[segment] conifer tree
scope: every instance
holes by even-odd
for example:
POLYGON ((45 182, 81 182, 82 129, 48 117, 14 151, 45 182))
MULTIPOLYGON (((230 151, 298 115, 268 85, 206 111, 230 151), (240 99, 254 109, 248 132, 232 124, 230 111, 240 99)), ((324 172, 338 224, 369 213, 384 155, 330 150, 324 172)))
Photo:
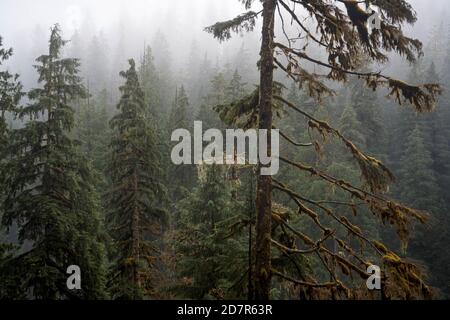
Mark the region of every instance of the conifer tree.
POLYGON ((361 124, 361 133, 366 137, 366 145, 361 147, 365 147, 367 151, 379 156, 383 153, 384 141, 385 138, 384 133, 385 127, 383 129, 381 117, 382 111, 379 104, 377 93, 367 88, 357 79, 354 77, 350 80, 349 89, 351 93, 350 98, 350 103, 356 113, 357 119, 361 124))
POLYGON ((154 57, 154 63, 159 76, 160 101, 161 107, 160 107, 163 112, 165 118, 167 118, 170 112, 173 96, 173 91, 175 90, 175 86, 173 84, 173 79, 171 67, 171 55, 169 50, 167 41, 163 33, 159 29, 153 38, 152 45, 152 50, 154 57))
POLYGON ((81 143, 81 150, 86 158, 90 160, 99 178, 96 187, 102 193, 105 191, 106 185, 104 174, 107 158, 109 138, 109 134, 107 106, 106 98, 107 94, 106 90, 102 90, 97 99, 87 98, 81 106, 80 110, 77 114, 77 125, 75 129, 75 135, 81 143))
POLYGON ((109 57, 106 53, 108 50, 106 42, 102 33, 98 35, 94 35, 87 49, 88 52, 86 62, 86 70, 85 74, 88 82, 90 91, 95 95, 100 93, 103 90, 108 88, 109 82, 108 76, 109 72, 109 57))
MULTIPOLYGON (((3 167, 7 149, 7 145, 9 141, 8 136, 8 129, 7 116, 11 116, 15 112, 21 97, 22 97, 22 86, 18 79, 18 75, 14 75, 7 71, 0 69, 0 189, 4 190, 2 183, 3 171, 3 167)), ((0 67, 1 69, 4 62, 9 59, 12 54, 12 49, 4 48, 2 44, 2 38, 0 35, 0 67)), ((1 208, 0 210, 0 217, 1 215, 1 208)), ((0 209, 1 207, 1 201, 0 203, 0 209)))
POLYGON ((163 207, 163 203, 165 199, 165 188, 161 182, 160 156, 156 143, 154 128, 150 126, 151 122, 146 112, 145 97, 139 82, 134 60, 129 60, 130 68, 126 71, 122 71, 121 75, 125 80, 125 84, 120 87, 121 99, 117 106, 119 113, 110 120, 113 137, 110 145, 111 149, 111 160, 108 171, 111 179, 111 189, 108 195, 109 211, 108 220, 116 251, 114 258, 114 268, 111 280, 113 297, 123 299, 140 299, 151 294, 154 287, 153 281, 156 276, 156 264, 158 260, 158 244, 161 237, 162 227, 166 221, 166 214, 163 207))
MULTIPOLYGON (((444 89, 444 97, 438 104, 436 112, 432 114, 428 120, 422 124, 424 128, 423 129, 428 131, 427 141, 432 141, 428 145, 429 150, 434 161, 433 170, 435 173, 440 190, 439 195, 442 200, 448 203, 448 192, 446 192, 447 186, 450 186, 450 145, 448 137, 450 133, 449 116, 448 100, 444 98, 448 97, 448 93, 444 89)), ((432 62, 426 74, 426 81, 440 81, 434 62, 432 62)), ((448 205, 446 210, 450 209, 448 205)))
POLYGON ((197 120, 202 121, 204 129, 206 130, 210 128, 220 128, 222 124, 219 117, 218 117, 217 113, 213 112, 214 107, 225 104, 228 99, 227 83, 224 75, 222 72, 218 72, 212 79, 210 83, 210 89, 206 96, 203 98, 203 102, 198 113, 197 120))
POLYGON ((163 115, 164 115, 164 111, 161 107, 160 95, 159 90, 159 79, 158 74, 156 68, 154 64, 154 59, 151 47, 147 46, 145 49, 139 69, 139 79, 143 89, 145 96, 145 102, 147 106, 147 110, 152 116, 155 119, 161 120, 163 115))
POLYGON ((439 190, 436 177, 433 171, 433 160, 430 152, 427 148, 422 130, 417 124, 411 135, 407 138, 406 147, 401 162, 403 163, 402 170, 399 176, 402 183, 400 187, 400 196, 403 201, 419 209, 437 212, 439 207, 439 190))
MULTIPOLYGON (((170 137, 173 131, 177 129, 186 129, 191 132, 193 128, 192 117, 190 114, 190 105, 188 97, 183 85, 176 92, 175 99, 173 103, 167 126, 168 131, 168 136, 170 137)), ((168 179, 170 183, 170 189, 173 201, 176 202, 184 197, 183 195, 185 191, 190 189, 196 181, 196 174, 195 167, 191 165, 176 166, 171 164, 171 166, 168 171, 168 179)), ((169 155, 168 159, 170 159, 169 155)))
MULTIPOLYGON (((0 35, 0 220, 3 214, 3 204, 5 192, 5 187, 4 180, 6 176, 5 166, 7 161, 8 161, 7 156, 8 145, 10 141, 9 135, 10 129, 8 125, 7 120, 16 110, 23 94, 22 91, 22 86, 18 79, 18 75, 12 75, 8 70, 3 70, 2 66, 5 61, 9 59, 12 54, 12 49, 4 48, 2 44, 2 38, 0 35)), ((2 263, 10 258, 9 253, 14 248, 9 244, 5 244, 3 243, 7 236, 3 234, 4 229, 0 227, 0 270, 2 270, 2 263)), ((2 289, 7 287, 6 280, 8 279, 4 279, 4 283, 0 284, 0 297, 7 295, 2 289)))
POLYGON ((214 165, 199 166, 199 185, 178 204, 181 214, 178 228, 173 240, 173 245, 178 256, 177 266, 178 276, 184 279, 182 284, 173 289, 185 297, 197 299, 214 298, 218 299, 231 298, 244 298, 242 288, 245 287, 245 271, 247 267, 247 239, 242 236, 242 230, 238 230, 240 222, 237 218, 237 213, 241 208, 231 201, 231 191, 232 187, 225 177, 225 171, 222 166, 214 165))
POLYGON ((344 135, 353 142, 359 147, 362 148, 366 146, 366 137, 361 133, 362 129, 362 123, 357 119, 357 114, 353 105, 349 105, 344 108, 340 121, 340 130, 342 133, 344 135))
POLYGON ((183 128, 188 129, 193 125, 190 123, 189 110, 190 106, 189 99, 183 86, 181 86, 176 92, 175 100, 174 100, 169 120, 169 124, 170 130, 178 129, 179 128, 183 128))
MULTIPOLYGON (((326 79, 344 83, 350 75, 358 76, 373 90, 384 86, 390 90, 389 95, 399 103, 408 103, 419 112, 428 112, 433 110, 441 90, 438 84, 413 85, 378 72, 360 72, 361 57, 365 56, 370 62, 388 62, 387 52, 393 51, 403 56, 410 62, 414 62, 422 53, 422 44, 417 40, 404 36, 401 25, 414 23, 417 19, 413 8, 405 1, 399 1, 395 7, 389 2, 376 0, 364 2, 353 0, 324 1, 264 0, 262 12, 250 11, 254 0, 240 0, 248 11, 231 20, 215 24, 205 29, 221 41, 230 39, 233 32, 251 31, 255 29, 257 17, 262 16, 262 37, 259 63, 260 75, 259 87, 249 96, 230 105, 226 115, 230 123, 236 123, 240 117, 250 113, 257 114, 252 123, 254 127, 269 130, 273 129, 273 117, 277 108, 284 107, 300 113, 307 119, 310 130, 319 132, 323 137, 334 137, 343 142, 359 166, 366 188, 360 188, 313 165, 281 157, 283 163, 311 175, 332 187, 338 188, 362 202, 367 208, 384 222, 388 221, 397 228, 397 233, 405 245, 409 235, 409 226, 413 221, 426 222, 424 213, 392 201, 381 195, 394 180, 392 173, 380 161, 366 155, 338 130, 285 99, 279 93, 279 87, 274 81, 274 69, 278 69, 307 91, 308 95, 318 102, 336 93, 323 80, 320 74, 308 71, 306 65, 310 63, 327 71, 326 79), (363 4, 376 4, 381 12, 380 29, 369 30, 368 22, 372 14, 364 11, 363 4), (284 27, 285 15, 299 28, 304 41, 294 42, 284 27), (281 24, 282 36, 279 40, 275 38, 277 23, 281 24), (311 55, 310 46, 317 46, 316 56, 311 55), (323 60, 319 59, 322 53, 327 57, 323 60), (277 12, 281 18, 276 20, 277 12)), ((372 251, 383 266, 384 287, 382 292, 386 298, 404 298, 430 296, 430 290, 419 276, 419 269, 401 258, 378 241, 365 236, 364 231, 325 202, 307 197, 276 178, 260 175, 258 179, 256 204, 257 220, 256 224, 255 298, 265 300, 270 298, 272 276, 308 289, 310 299, 324 296, 348 299, 354 298, 358 291, 345 285, 335 268, 337 263, 344 275, 358 274, 364 282, 368 277, 365 268, 369 264, 367 254, 357 254, 352 243, 343 239, 335 228, 324 225, 323 216, 332 218, 357 239, 370 245, 366 251, 372 251), (330 283, 323 283, 321 277, 311 275, 311 282, 291 277, 276 268, 272 263, 271 246, 280 251, 302 255, 315 254, 322 262, 323 271, 329 274, 330 283), (308 215, 321 235, 312 239, 306 234, 290 226, 287 219, 275 213, 272 198, 273 190, 288 195, 298 208, 298 213, 308 215), (279 227, 288 237, 296 237, 303 246, 297 249, 295 240, 288 246, 273 241, 273 233, 279 227), (345 258, 331 250, 326 240, 331 241, 345 253, 345 258), (336 261, 333 266, 328 261, 336 261)), ((343 205, 357 210, 352 202, 343 205)), ((267 143, 270 155, 270 134, 267 143)))
POLYGON ((239 99, 244 96, 246 91, 245 89, 246 83, 242 82, 242 77, 239 73, 238 69, 235 69, 232 78, 229 82, 228 86, 226 88, 226 96, 228 101, 232 101, 238 99, 239 99))
POLYGON ((38 57, 36 69, 39 75, 40 88, 31 90, 29 94, 30 104, 17 110, 17 116, 27 122, 23 128, 14 130, 11 134, 11 144, 7 168, 5 209, 2 224, 9 228, 17 222, 20 242, 29 241, 32 247, 7 261, 2 272, 2 278, 14 279, 14 284, 9 287, 8 298, 64 299, 68 298, 81 299, 105 298, 104 259, 104 247, 102 243, 102 232, 98 210, 98 200, 93 186, 94 182, 89 163, 78 151, 77 143, 68 136, 74 125, 74 112, 69 103, 79 97, 85 97, 86 93, 78 74, 79 62, 75 59, 61 57, 61 51, 66 42, 61 38, 59 26, 55 25, 51 30, 48 54, 38 57), (66 270, 71 265, 80 266, 82 286, 80 290, 70 291, 66 285, 67 275, 66 270))

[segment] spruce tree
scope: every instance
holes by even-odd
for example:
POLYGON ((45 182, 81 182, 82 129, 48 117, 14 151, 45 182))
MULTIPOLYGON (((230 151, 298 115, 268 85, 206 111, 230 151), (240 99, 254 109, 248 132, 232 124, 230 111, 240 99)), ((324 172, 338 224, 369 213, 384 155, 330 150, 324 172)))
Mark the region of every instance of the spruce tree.
POLYGON ((114 257, 114 269, 111 277, 113 297, 123 299, 139 299, 152 294, 158 259, 158 252, 162 229, 166 219, 166 214, 162 205, 165 198, 165 188, 161 182, 161 167, 155 132, 151 120, 146 112, 145 95, 140 85, 134 60, 129 60, 130 68, 126 71, 122 71, 120 75, 125 80, 125 84, 120 87, 121 99, 117 106, 119 113, 111 119, 110 124, 113 134, 110 146, 111 150, 111 159, 108 170, 111 181, 111 189, 108 195, 109 210, 108 219, 111 236, 114 240, 116 251, 114 257))
POLYGON ((15 222, 18 226, 20 243, 27 241, 32 244, 30 249, 11 258, 4 266, 2 278, 7 277, 14 279, 14 286, 10 287, 9 298, 65 299, 96 299, 105 297, 104 278, 104 250, 98 207, 98 200, 93 186, 94 182, 89 163, 79 152, 77 143, 68 136, 74 125, 74 112, 69 103, 77 98, 87 96, 78 74, 79 62, 75 59, 61 57, 61 51, 66 42, 61 38, 59 25, 55 25, 51 30, 48 53, 39 57, 35 67, 39 75, 40 88, 31 90, 29 96, 30 104, 17 110, 17 116, 26 122, 23 128, 14 130, 11 134, 11 143, 7 167, 5 213, 1 223, 9 229, 15 222), (81 290, 69 290, 65 283, 68 277, 66 270, 71 265, 78 265, 81 270, 81 290))

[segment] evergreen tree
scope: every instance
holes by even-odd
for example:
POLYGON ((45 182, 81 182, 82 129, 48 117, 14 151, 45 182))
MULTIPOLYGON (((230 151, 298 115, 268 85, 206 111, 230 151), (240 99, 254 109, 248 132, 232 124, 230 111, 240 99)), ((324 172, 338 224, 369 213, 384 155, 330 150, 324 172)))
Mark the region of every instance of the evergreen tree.
POLYGON ((230 102, 236 99, 240 99, 241 98, 245 95, 246 91, 245 89, 246 83, 245 84, 242 80, 241 74, 240 76, 238 69, 235 69, 234 74, 233 72, 232 78, 229 82, 228 86, 226 88, 226 97, 228 102, 230 102))
POLYGON ((401 161, 403 165, 400 175, 401 182, 400 193, 402 200, 420 209, 425 210, 436 211, 439 207, 439 189, 437 183, 436 177, 433 171, 433 160, 430 153, 427 149, 423 133, 419 125, 417 125, 407 140, 406 147, 401 161))
POLYGON ((350 103, 356 113, 357 119, 361 124, 360 132, 366 137, 365 149, 369 152, 375 155, 380 156, 383 152, 385 141, 384 130, 382 123, 381 115, 382 111, 379 104, 377 93, 365 87, 361 82, 354 78, 350 82, 349 89, 351 93, 350 98, 350 103))
POLYGON ((433 161, 431 153, 427 150, 427 146, 419 124, 416 127, 407 141, 405 150, 402 160, 403 167, 399 175, 400 181, 399 187, 401 200, 420 209, 426 210, 432 215, 428 227, 418 229, 409 246, 408 253, 413 257, 427 263, 428 268, 430 271, 430 279, 432 284, 444 289, 444 292, 448 293, 449 288, 447 283, 449 275, 446 267, 449 262, 448 255, 441 253, 447 248, 448 238, 445 228, 449 225, 449 218, 445 213, 442 200, 440 197, 439 187, 435 173, 433 170, 433 161))
MULTIPOLYGON (((8 132, 7 116, 10 116, 16 109, 19 101, 22 96, 22 86, 18 79, 18 75, 14 75, 7 71, 0 69, 0 169, 1 169, 2 160, 6 152, 6 147, 8 140, 7 134, 8 132)), ((5 61, 9 59, 12 54, 12 49, 7 49, 2 46, 2 38, 0 35, 0 68, 5 61)))
POLYGON ((352 105, 348 105, 343 111, 340 121, 340 130, 342 134, 353 142, 359 147, 363 148, 367 145, 366 140, 366 136, 361 133, 362 129, 362 123, 358 120, 357 115, 355 109, 352 105))
POLYGON ((175 99, 173 103, 168 125, 170 130, 172 131, 179 128, 183 128, 188 129, 193 125, 190 123, 189 110, 190 106, 188 97, 183 85, 177 90, 175 99))
POLYGON ((166 215, 162 206, 165 196, 165 189, 161 182, 160 155, 157 149, 154 129, 149 125, 151 121, 146 113, 145 96, 139 82, 134 60, 129 60, 130 68, 120 74, 125 80, 125 84, 119 88, 122 96, 118 105, 119 114, 113 117, 110 123, 113 134, 111 145, 112 156, 108 171, 110 175, 112 185, 109 195, 109 201, 110 212, 108 218, 111 235, 117 250, 113 260, 115 265, 111 281, 113 281, 113 297, 124 299, 140 299, 147 295, 154 289, 155 265, 158 259, 158 240, 161 236, 162 228, 166 220, 166 215))
MULTIPOLYGON (((183 85, 177 91, 170 115, 167 127, 168 131, 168 136, 170 137, 173 131, 177 129, 186 129, 192 132, 193 126, 190 114, 190 106, 188 97, 183 85)), ((171 163, 168 173, 168 180, 170 183, 170 190, 172 195, 172 199, 176 202, 184 197, 183 195, 185 191, 191 188, 195 182, 196 178, 195 166, 189 165, 176 166, 171 163)), ((170 155, 166 158, 170 160, 170 155)))
MULTIPOLYGON (((2 38, 0 35, 0 220, 3 214, 3 204, 5 193, 5 182, 4 180, 6 176, 5 166, 8 160, 7 155, 8 145, 10 141, 9 133, 11 128, 8 127, 7 120, 16 110, 23 94, 22 91, 22 86, 18 79, 18 75, 13 75, 6 70, 2 70, 2 64, 12 56, 12 49, 7 49, 2 46, 2 38)), ((2 268, 2 260, 7 260, 9 251, 13 249, 10 245, 2 243, 7 241, 7 238, 0 225, 0 271, 2 268)), ((5 284, 0 284, 0 297, 5 296, 7 293, 2 292, 2 288, 8 286, 5 284)))
POLYGON ((106 100, 107 94, 106 90, 102 90, 97 99, 88 98, 82 106, 77 115, 77 125, 75 129, 75 135, 81 143, 81 150, 86 158, 91 161, 97 175, 100 177, 96 186, 99 191, 103 193, 106 187, 106 181, 103 173, 106 166, 106 161, 108 151, 109 133, 107 107, 108 104, 106 100))
POLYGON ((184 279, 181 285, 174 288, 185 297, 197 299, 214 298, 218 299, 231 298, 243 298, 244 277, 247 266, 247 239, 242 236, 242 232, 238 232, 239 223, 235 223, 233 227, 230 221, 235 222, 239 219, 236 212, 239 207, 232 203, 231 194, 231 185, 225 178, 225 172, 222 166, 214 165, 199 166, 199 185, 177 205, 181 213, 178 229, 174 238, 174 248, 180 260, 176 262, 179 277, 184 279))
POLYGON ((159 85, 160 81, 154 63, 154 58, 152 54, 152 50, 150 46, 146 46, 139 69, 139 79, 143 89, 145 96, 145 102, 147 106, 147 112, 150 112, 154 119, 162 120, 162 116, 164 115, 164 111, 161 107, 160 95, 159 90, 159 85))
POLYGON ((159 78, 160 100, 160 107, 163 112, 164 117, 167 118, 170 112, 173 96, 173 91, 175 90, 175 86, 173 84, 173 79, 171 67, 171 56, 168 45, 167 41, 163 33, 159 30, 155 35, 152 44, 153 53, 154 57, 154 62, 159 78))
POLYGON ((53 299, 76 298, 95 299, 105 297, 104 278, 104 249, 96 194, 93 187, 94 181, 89 163, 78 151, 77 142, 70 139, 68 135, 74 124, 74 113, 70 105, 71 100, 85 96, 85 92, 78 74, 79 62, 75 59, 61 57, 61 50, 66 42, 61 38, 59 25, 52 27, 48 53, 39 57, 37 67, 41 88, 31 90, 29 94, 30 104, 18 110, 18 117, 29 120, 22 129, 13 130, 11 137, 10 158, 7 165, 5 212, 1 223, 8 228, 17 223, 19 231, 19 241, 31 241, 31 248, 7 261, 2 272, 1 278, 14 279, 14 286, 9 287, 8 298, 23 298, 53 299), (67 276, 66 270, 71 264, 81 267, 82 290, 70 291, 66 285, 67 276))
MULTIPOLYGON (((443 202, 449 203, 450 196, 446 191, 450 185, 450 143, 448 138, 450 134, 450 126, 449 122, 450 118, 450 112, 448 106, 448 93, 444 90, 444 97, 438 104, 436 112, 430 115, 428 121, 423 122, 424 130, 427 130, 428 134, 427 138, 431 143, 427 144, 434 162, 433 168, 440 190, 439 195, 443 202)), ((427 72, 426 81, 440 81, 439 77, 436 71, 435 64, 432 62, 427 72)), ((449 210, 450 206, 447 205, 447 210, 449 210)))
MULTIPOLYGON (((12 115, 16 110, 17 106, 22 95, 22 86, 18 79, 18 75, 14 75, 7 71, 0 69, 0 187, 3 190, 1 183, 3 174, 2 167, 7 148, 6 147, 8 143, 8 128, 7 117, 12 115)), ((5 61, 9 59, 12 54, 12 49, 7 49, 2 46, 2 38, 0 35, 0 68, 5 61)))
POLYGON ((100 93, 103 90, 108 88, 109 82, 108 76, 109 72, 109 62, 108 57, 106 53, 108 50, 106 40, 104 39, 102 33, 98 35, 94 35, 89 45, 86 63, 86 70, 85 74, 88 82, 90 91, 95 95, 100 93))
POLYGON ((204 97, 203 102, 198 113, 197 120, 202 121, 204 129, 206 130, 210 128, 221 128, 222 126, 220 119, 217 114, 213 110, 216 106, 225 104, 227 100, 227 88, 228 90, 226 79, 221 71, 212 78, 208 94, 204 97))

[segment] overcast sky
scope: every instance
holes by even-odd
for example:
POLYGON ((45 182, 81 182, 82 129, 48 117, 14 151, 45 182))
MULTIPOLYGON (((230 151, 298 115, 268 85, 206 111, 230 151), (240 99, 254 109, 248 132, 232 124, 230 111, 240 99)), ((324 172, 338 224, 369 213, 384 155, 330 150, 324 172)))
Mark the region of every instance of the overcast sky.
MULTIPOLYGON (((0 34, 4 39, 5 46, 14 48, 15 56, 10 63, 15 72, 21 73, 31 68, 32 59, 29 55, 37 47, 46 46, 48 29, 57 22, 62 26, 65 38, 70 39, 75 30, 88 29, 89 38, 101 32, 108 40, 110 50, 117 47, 118 31, 121 25, 125 25, 125 35, 127 43, 125 50, 128 55, 135 56, 145 43, 149 43, 158 29, 163 31, 168 40, 173 58, 180 66, 182 59, 186 58, 194 40, 199 45, 199 52, 208 52, 213 59, 225 59, 238 45, 226 48, 230 44, 220 44, 209 35, 204 32, 203 28, 217 21, 233 17, 245 10, 239 0, 50 0, 0 0, 0 34)), ((418 13, 419 21, 409 33, 425 42, 430 30, 447 15, 447 8, 450 0, 410 0, 418 13)), ((256 41, 252 43, 254 53, 258 53, 256 41)), ((254 40, 259 40, 259 33, 250 36, 254 40)), ((237 42, 244 41, 238 37, 237 42)))

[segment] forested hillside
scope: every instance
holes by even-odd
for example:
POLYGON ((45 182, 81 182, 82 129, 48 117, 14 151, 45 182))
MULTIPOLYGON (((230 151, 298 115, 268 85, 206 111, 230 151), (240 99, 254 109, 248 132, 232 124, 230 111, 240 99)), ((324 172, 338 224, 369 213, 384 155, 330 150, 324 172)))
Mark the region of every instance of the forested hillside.
MULTIPOLYGON (((196 33, 176 38, 168 25, 154 25, 152 29, 138 32, 124 13, 114 24, 114 31, 93 27, 95 19, 84 11, 78 27, 65 29, 58 21, 37 27, 25 53, 17 49, 8 30, 0 30, 0 299, 258 299, 314 300, 319 299, 446 299, 450 298, 450 160, 450 25, 444 16, 434 15, 424 30, 420 8, 402 0, 394 6, 389 1, 317 0, 239 0, 228 10, 220 11, 211 1, 196 33), (194 121, 202 121, 203 131, 214 129, 225 134, 227 129, 280 131, 280 169, 276 175, 263 175, 264 163, 214 164, 176 164, 173 160, 172 132, 182 128, 195 138, 194 121), (366 284, 371 264, 381 267, 382 290, 368 290, 366 284), (369 29, 364 2, 377 6, 381 13, 381 28, 369 29), (71 290, 66 284, 68 266, 77 265, 81 271, 81 290, 71 290), (416 20, 422 28, 415 37, 416 20), (234 17, 235 4, 242 14, 234 17)), ((196 4, 190 9, 197 13, 204 4, 196 4)), ((237 160, 237 150, 228 155, 237 160)))

